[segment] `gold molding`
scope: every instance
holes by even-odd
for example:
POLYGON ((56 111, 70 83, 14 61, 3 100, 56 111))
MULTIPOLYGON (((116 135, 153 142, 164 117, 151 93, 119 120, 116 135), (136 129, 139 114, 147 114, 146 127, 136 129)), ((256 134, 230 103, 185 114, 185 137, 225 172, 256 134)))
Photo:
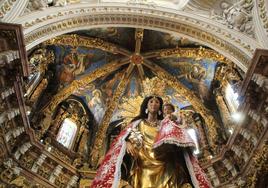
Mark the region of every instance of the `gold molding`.
POLYGON ((248 175, 246 181, 246 187, 250 187, 251 188, 256 187, 256 186, 258 179, 259 176, 265 173, 267 173, 268 169, 268 162, 267 164, 268 159, 267 155, 268 149, 268 143, 265 143, 262 148, 262 149, 256 152, 253 157, 253 162, 251 170, 247 175, 248 175))
POLYGON ((100 149, 102 148, 105 138, 106 132, 110 122, 112 116, 114 111, 117 106, 119 102, 120 97, 124 91, 128 83, 129 77, 135 65, 132 63, 130 63, 128 68, 120 82, 110 102, 107 106, 107 109, 100 125, 99 126, 99 130, 97 131, 96 138, 92 152, 91 161, 91 165, 94 165, 92 166, 97 167, 99 158, 100 156, 100 149))
POLYGON ((114 53, 114 54, 118 52, 116 45, 106 42, 98 38, 94 38, 86 37, 79 36, 75 34, 71 35, 64 35, 58 36, 54 38, 44 42, 45 45, 66 45, 74 47, 82 46, 92 48, 96 48, 109 52, 114 53))
POLYGON ((176 56, 179 57, 186 57, 193 58, 197 60, 199 60, 205 58, 210 59, 216 61, 223 62, 227 64, 232 63, 231 61, 224 56, 213 50, 201 47, 199 48, 181 48, 167 49, 156 52, 161 58, 176 56))

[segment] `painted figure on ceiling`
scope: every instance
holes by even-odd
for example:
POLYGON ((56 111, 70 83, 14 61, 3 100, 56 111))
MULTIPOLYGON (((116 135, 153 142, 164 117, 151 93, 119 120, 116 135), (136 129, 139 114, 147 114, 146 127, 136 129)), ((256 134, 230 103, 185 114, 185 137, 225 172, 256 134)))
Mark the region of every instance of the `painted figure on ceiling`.
POLYGON ((87 54, 79 53, 77 48, 72 48, 70 53, 64 57, 63 62, 59 76, 60 83, 62 84, 69 83, 73 81, 77 75, 79 75, 85 71, 88 63, 85 62, 89 59, 87 58, 91 58, 95 55, 91 54, 87 54))
POLYGON ((102 95, 101 91, 98 89, 94 89, 96 90, 93 90, 92 94, 93 96, 89 102, 88 105, 94 115, 95 118, 98 123, 100 122, 103 116, 105 111, 103 106, 102 95))
POLYGON ((95 178, 92 184, 91 188, 100 187, 108 188, 113 187, 121 187, 146 188, 150 187, 159 188, 202 187, 206 188, 211 186, 204 173, 198 164, 197 159, 187 151, 195 144, 193 142, 175 128, 175 123, 168 117, 163 120, 163 113, 162 109, 163 105, 163 99, 157 96, 149 96, 144 99, 140 108, 140 114, 132 120, 132 121, 119 135, 115 140, 98 170, 95 178))
POLYGON ((75 69, 74 74, 77 75, 78 75, 84 72, 86 68, 86 61, 94 56, 94 54, 90 53, 89 54, 79 53, 78 49, 77 48, 73 48, 69 54, 64 57, 63 62, 65 64, 71 64, 75 65, 75 69))
POLYGON ((62 85, 64 85, 66 83, 70 83, 75 79, 75 75, 74 72, 76 68, 74 64, 63 64, 62 68, 61 69, 60 75, 59 76, 59 80, 62 85))
POLYGON ((212 76, 214 72, 212 71, 210 66, 208 67, 208 71, 206 68, 199 64, 195 63, 193 64, 189 62, 180 62, 179 61, 178 66, 180 69, 181 73, 182 74, 178 76, 179 80, 180 78, 184 78, 191 83, 192 83, 193 86, 196 87, 198 94, 203 101, 209 98, 209 88, 206 82, 207 79, 212 72, 212 76))

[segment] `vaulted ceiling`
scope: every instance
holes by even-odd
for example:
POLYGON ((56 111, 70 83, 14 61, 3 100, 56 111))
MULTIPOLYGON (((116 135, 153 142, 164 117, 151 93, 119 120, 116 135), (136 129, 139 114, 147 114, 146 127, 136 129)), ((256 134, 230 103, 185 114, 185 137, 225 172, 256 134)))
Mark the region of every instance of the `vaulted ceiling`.
MULTIPOLYGON (((125 99, 136 98, 142 95, 143 89, 142 82, 147 78, 157 77, 166 82, 165 93, 166 99, 189 112, 198 113, 208 126, 206 138, 211 147, 201 148, 207 154, 200 157, 203 164, 208 165, 209 156, 220 155, 222 149, 230 137, 229 133, 216 102, 216 91, 228 82, 237 82, 241 81, 249 67, 251 59, 256 48, 268 48, 268 20, 267 16, 268 2, 261 0, 254 1, 232 0, 225 1, 207 0, 175 0, 171 1, 163 0, 48 0, 0 0, 0 21, 21 24, 23 28, 23 32, 31 70, 31 75, 28 80, 27 91, 29 98, 29 110, 33 112, 31 123, 42 122, 39 118, 40 114, 53 114, 59 105, 73 97, 78 97, 81 103, 85 104, 92 114, 95 122, 100 128, 99 133, 95 134, 97 141, 104 138, 112 123, 121 119, 126 115, 122 113, 126 108, 125 104, 136 103, 125 99), (37 85, 42 79, 47 80, 45 84, 46 89, 36 92, 37 85)), ((40 127, 33 126, 38 132, 40 127)), ((94 146, 93 151, 100 149, 94 146)))

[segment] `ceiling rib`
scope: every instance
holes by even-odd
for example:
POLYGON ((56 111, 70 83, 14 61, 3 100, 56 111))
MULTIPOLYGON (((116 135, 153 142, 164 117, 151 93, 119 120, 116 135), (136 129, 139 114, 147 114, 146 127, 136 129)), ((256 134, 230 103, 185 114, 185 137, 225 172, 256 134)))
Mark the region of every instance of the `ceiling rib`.
POLYGON ((137 28, 136 27, 135 34, 135 51, 134 55, 138 58, 140 58, 140 63, 136 63, 139 74, 139 75, 143 81, 144 78, 144 71, 142 65, 143 61, 143 57, 140 55, 141 49, 141 44, 143 40, 144 30, 145 29, 137 28))
POLYGON ((168 49, 164 49, 148 52, 142 54, 142 55, 145 59, 152 58, 159 58, 178 57, 185 57, 197 59, 201 59, 205 58, 207 59, 211 59, 215 61, 223 62, 227 63, 231 63, 231 61, 224 56, 218 53, 213 50, 204 48, 203 47, 197 48, 177 48, 168 49))

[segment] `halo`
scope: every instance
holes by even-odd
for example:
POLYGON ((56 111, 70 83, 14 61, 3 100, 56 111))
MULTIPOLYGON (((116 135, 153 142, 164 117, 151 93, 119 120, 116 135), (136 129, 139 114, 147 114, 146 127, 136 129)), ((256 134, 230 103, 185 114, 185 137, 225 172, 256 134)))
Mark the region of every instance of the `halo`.
POLYGON ((118 108, 119 112, 119 116, 125 119, 124 121, 127 123, 129 123, 132 119, 138 115, 139 115, 140 109, 141 104, 145 97, 152 96, 152 95, 162 97, 162 98, 166 96, 165 93, 167 84, 166 86, 166 83, 162 80, 161 80, 157 77, 150 78, 152 79, 146 78, 142 83, 142 87, 143 91, 140 96, 139 94, 138 96, 129 98, 125 97, 122 98, 122 102, 119 104, 118 108))

